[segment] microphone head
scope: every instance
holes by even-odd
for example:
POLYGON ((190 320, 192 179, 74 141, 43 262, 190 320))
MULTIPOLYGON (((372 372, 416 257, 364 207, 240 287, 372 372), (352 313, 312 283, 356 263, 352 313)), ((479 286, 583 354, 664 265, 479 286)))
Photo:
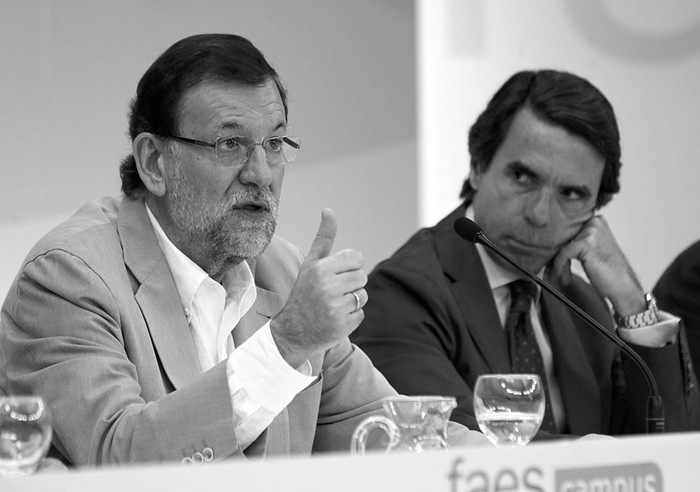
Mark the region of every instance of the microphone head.
POLYGON ((483 235, 483 231, 479 225, 473 221, 465 217, 459 217, 454 223, 454 229, 460 237, 469 241, 475 243, 479 241, 479 236, 483 235))

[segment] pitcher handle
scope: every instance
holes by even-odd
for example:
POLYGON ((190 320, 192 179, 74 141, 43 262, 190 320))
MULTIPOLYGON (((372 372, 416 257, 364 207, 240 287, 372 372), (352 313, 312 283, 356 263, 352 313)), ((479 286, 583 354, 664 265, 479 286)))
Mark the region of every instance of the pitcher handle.
POLYGON ((369 433, 376 428, 383 430, 389 436, 389 442, 384 452, 389 451, 399 443, 400 439, 400 430, 394 422, 385 416, 378 415, 369 417, 362 421, 354 431, 351 442, 351 454, 355 454, 364 455, 369 433))

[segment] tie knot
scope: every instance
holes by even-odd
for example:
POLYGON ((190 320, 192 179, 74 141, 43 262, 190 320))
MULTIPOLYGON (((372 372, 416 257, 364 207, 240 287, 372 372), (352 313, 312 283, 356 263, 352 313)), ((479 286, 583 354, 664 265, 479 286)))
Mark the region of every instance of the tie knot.
POLYGON ((535 292, 535 285, 530 281, 521 279, 510 283, 509 286, 511 295, 510 312, 528 313, 530 308, 530 304, 535 292))

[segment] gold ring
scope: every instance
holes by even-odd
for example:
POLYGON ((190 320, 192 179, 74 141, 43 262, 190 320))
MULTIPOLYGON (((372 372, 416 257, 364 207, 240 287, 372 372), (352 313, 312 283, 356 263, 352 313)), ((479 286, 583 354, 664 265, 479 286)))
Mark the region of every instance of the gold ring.
POLYGON ((361 308, 361 303, 360 298, 354 291, 350 293, 355 297, 356 305, 356 307, 354 311, 353 312, 359 311, 361 308))

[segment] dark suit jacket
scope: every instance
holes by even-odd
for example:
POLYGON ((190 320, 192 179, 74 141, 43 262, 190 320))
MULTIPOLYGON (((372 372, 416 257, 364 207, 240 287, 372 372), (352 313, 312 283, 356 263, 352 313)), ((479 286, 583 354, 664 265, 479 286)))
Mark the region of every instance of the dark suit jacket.
POLYGON ((654 293, 657 298, 659 307, 682 318, 686 331, 696 376, 700 373, 700 240, 690 246, 678 255, 661 276, 654 288, 654 293))
MULTIPOLYGON (((207 447, 213 450, 215 459, 245 456, 234 434, 225 361, 202 373, 174 281, 147 216, 142 200, 106 199, 86 205, 76 215, 41 239, 27 258, 3 305, 0 323, 0 386, 10 393, 43 395, 53 415, 55 452, 69 464, 92 464, 179 460, 207 447)), ((328 450, 349 450, 350 438, 359 421, 380 407, 380 398, 396 394, 363 353, 346 340, 310 361, 316 381, 296 396, 256 441, 244 451, 247 456, 303 454, 328 450)), ((300 251, 276 236, 263 254, 251 262, 257 289, 257 301, 232 333, 238 346, 282 308, 295 280, 302 260, 300 251)))
MULTIPOLYGON (((506 337, 500 322, 483 266, 474 245, 460 238, 453 230, 454 221, 465 214, 464 204, 432 228, 420 230, 389 259, 379 264, 371 274, 367 288, 369 300, 365 308, 365 320, 351 337, 370 357, 376 366, 400 393, 455 395, 459 400, 452 418, 478 430, 473 413, 473 389, 478 374, 510 372, 506 337)), ((594 433, 613 434, 646 432, 645 418, 649 389, 642 374, 613 344, 587 325, 549 294, 542 292, 543 320, 552 346, 555 375, 561 387, 568 433, 579 435, 594 433)), ((677 344, 661 348, 634 347, 650 366, 655 375, 665 402, 667 431, 675 431, 698 428, 698 387, 687 368, 690 363, 685 344, 677 344)), ((609 310, 596 291, 579 277, 565 288, 552 279, 547 279, 571 300, 610 330, 614 329, 609 310)))

